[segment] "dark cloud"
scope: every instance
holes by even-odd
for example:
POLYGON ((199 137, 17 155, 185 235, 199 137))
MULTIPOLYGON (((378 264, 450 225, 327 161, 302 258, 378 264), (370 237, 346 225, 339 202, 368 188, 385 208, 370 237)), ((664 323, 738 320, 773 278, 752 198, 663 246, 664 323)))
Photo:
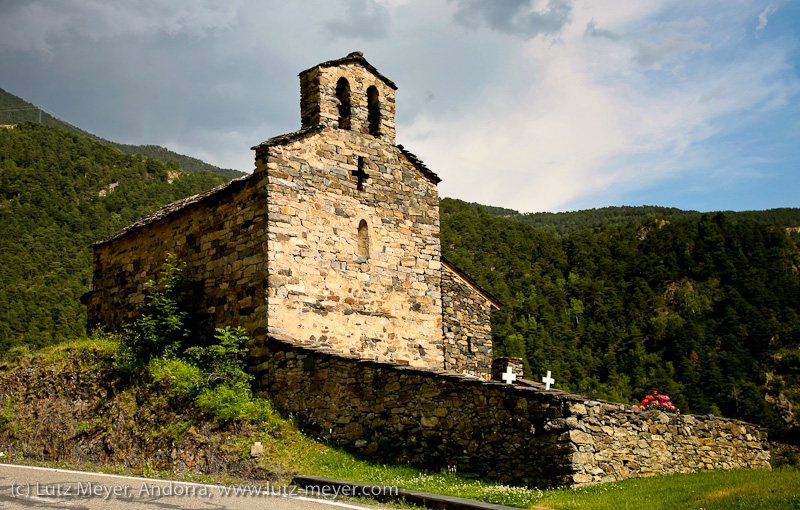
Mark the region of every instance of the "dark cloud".
POLYGON ((332 20, 325 23, 327 29, 334 38, 346 38, 366 40, 375 40, 384 38, 389 28, 389 13, 387 8, 374 0, 346 0, 345 15, 332 20))
POLYGON ((636 51, 632 59, 635 63, 644 66, 651 66, 675 57, 686 50, 696 48, 706 48, 707 46, 699 43, 691 37, 681 32, 681 28, 690 28, 698 23, 694 21, 683 27, 675 23, 668 23, 655 25, 640 33, 618 33, 608 30, 597 28, 596 22, 592 21, 587 24, 584 36, 590 38, 602 38, 631 46, 636 51))
POLYGON ((557 34, 571 19, 572 5, 569 0, 548 0, 547 4, 542 10, 536 10, 532 4, 532 0, 454 0, 457 5, 457 9, 454 15, 454 20, 465 27, 476 28, 484 24, 495 30, 531 39, 541 35, 550 35, 557 34))
POLYGON ((607 30, 603 29, 598 29, 596 22, 592 21, 588 23, 586 28, 584 32, 584 37, 600 37, 608 39, 614 41, 618 41, 624 37, 620 34, 607 30))
POLYGON ((165 34, 171 36, 185 33, 197 36, 207 36, 218 31, 229 29, 237 14, 240 0, 230 0, 219 5, 191 0, 172 0, 168 3, 157 0, 118 0, 113 3, 105 3, 92 0, 74 0, 59 2, 43 0, 30 0, 26 2, 2 0, 0 4, 0 49, 11 50, 34 51, 49 55, 54 54, 61 45, 70 46, 78 42, 86 40, 95 42, 130 36, 144 37, 165 34))

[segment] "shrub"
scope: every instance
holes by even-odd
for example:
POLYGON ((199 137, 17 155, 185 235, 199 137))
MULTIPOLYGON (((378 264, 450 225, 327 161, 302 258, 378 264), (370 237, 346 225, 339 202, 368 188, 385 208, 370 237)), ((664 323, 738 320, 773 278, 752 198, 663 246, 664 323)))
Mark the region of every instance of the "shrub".
POLYGON ((167 257, 159 280, 150 280, 145 284, 146 290, 145 300, 140 309, 140 317, 123 328, 125 333, 122 337, 115 358, 115 366, 131 374, 141 367, 146 365, 154 357, 173 357, 181 351, 184 340, 190 333, 186 325, 188 314, 180 302, 188 287, 188 279, 185 272, 185 264, 178 261, 177 256, 170 253, 167 257))
POLYGON ((175 358, 160 357, 152 359, 149 364, 148 368, 151 378, 154 383, 166 382, 169 386, 169 395, 176 398, 183 399, 194 399, 199 393, 203 387, 206 379, 201 369, 192 363, 183 359, 175 358))
POLYGON ((207 388, 196 398, 195 403, 205 412, 222 421, 244 420, 265 421, 273 417, 273 410, 269 401, 253 397, 249 387, 233 386, 226 384, 221 384, 211 388, 207 388))
POLYGON ((250 386, 253 376, 246 372, 244 363, 245 345, 249 338, 242 327, 217 329, 215 337, 217 342, 211 345, 186 347, 185 342, 188 337, 199 337, 199 332, 190 329, 189 315, 182 303, 189 286, 184 264, 179 262, 175 255, 168 255, 158 281, 152 280, 146 284, 147 290, 140 317, 126 327, 115 353, 115 366, 132 376, 146 367, 153 383, 166 383, 169 387, 168 394, 174 398, 192 401, 205 412, 222 421, 244 419, 265 420, 273 416, 273 411, 268 401, 254 398, 250 386))
POLYGON ((249 338, 244 328, 238 327, 234 329, 226 328, 217 328, 215 338, 219 342, 206 347, 196 346, 190 347, 185 350, 185 358, 192 361, 206 372, 209 383, 220 382, 233 386, 249 386, 253 376, 245 371, 243 361, 247 350, 244 346, 249 338))

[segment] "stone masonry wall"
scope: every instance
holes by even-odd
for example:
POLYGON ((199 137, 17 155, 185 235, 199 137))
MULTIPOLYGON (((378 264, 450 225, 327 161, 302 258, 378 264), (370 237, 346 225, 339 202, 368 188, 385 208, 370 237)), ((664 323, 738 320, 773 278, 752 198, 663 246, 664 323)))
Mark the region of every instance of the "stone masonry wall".
POLYGON ((654 411, 639 413, 629 406, 586 400, 584 396, 484 381, 473 377, 339 355, 330 350, 300 346, 290 339, 269 338, 253 341, 250 362, 262 395, 269 396, 281 411, 294 414, 305 431, 360 452, 374 460, 385 462, 407 462, 426 469, 455 468, 461 475, 475 475, 508 483, 534 486, 581 485, 633 477, 708 469, 769 468, 769 453, 764 430, 748 423, 710 417, 669 415, 654 411))
POLYGON ((136 317, 136 306, 144 300, 144 283, 159 275, 167 254, 174 253, 186 264, 191 279, 198 284, 193 298, 201 317, 213 318, 211 325, 245 326, 253 335, 266 332, 266 244, 267 231, 264 186, 258 176, 250 176, 227 184, 213 191, 170 204, 156 214, 119 232, 111 238, 94 245, 93 289, 88 301, 88 320, 90 328, 102 324, 115 330, 136 317))
POLYGON ((338 129, 318 129, 298 132, 296 136, 270 140, 256 148, 257 174, 267 176, 268 208, 268 316, 270 333, 328 346, 344 353, 356 353, 373 359, 406 361, 416 366, 442 367, 442 316, 438 194, 436 185, 398 148, 368 134, 338 129), (361 226, 365 226, 365 240, 359 241, 361 226), (359 187, 358 169, 366 173, 359 187))
POLYGON ((572 462, 575 467, 573 478, 576 483, 604 482, 633 477, 676 472, 689 472, 714 469, 757 468, 770 469, 767 436, 765 429, 746 422, 699 415, 680 415, 651 411, 639 412, 626 405, 597 401, 572 404, 565 422, 570 428, 570 437, 577 451, 572 453, 572 462))
POLYGON ((461 278, 444 263, 442 269, 443 332, 444 336, 444 369, 479 375, 489 373, 492 361, 491 303, 461 278))

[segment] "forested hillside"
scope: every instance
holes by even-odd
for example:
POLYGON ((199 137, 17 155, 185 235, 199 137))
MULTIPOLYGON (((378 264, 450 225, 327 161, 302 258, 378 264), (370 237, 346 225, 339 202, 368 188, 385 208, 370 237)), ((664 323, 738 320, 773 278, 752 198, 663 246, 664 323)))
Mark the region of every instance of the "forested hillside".
POLYGON ((767 425, 776 437, 789 438, 787 405, 770 405, 764 398, 778 400, 781 393, 796 404, 800 399, 800 250, 783 229, 750 220, 736 220, 723 213, 701 215, 668 222, 654 219, 576 232, 562 239, 519 222, 487 214, 480 207, 447 198, 441 202, 442 253, 497 296, 506 305, 492 317, 497 354, 524 357, 527 372, 535 380, 551 369, 559 387, 617 401, 633 402, 655 389, 670 395, 682 411, 738 417, 767 425))
POLYGON ((65 130, 40 124, 24 123, 13 129, 0 129, 0 353, 21 345, 36 347, 65 339, 85 332, 86 312, 79 297, 89 289, 92 266, 90 245, 165 204, 223 183, 224 177, 204 171, 190 173, 182 172, 174 161, 166 164, 143 156, 126 154, 115 148, 65 130))
POLYGON ((163 147, 154 145, 131 145, 112 142, 87 132, 57 118, 42 110, 38 107, 0 88, 0 125, 13 125, 25 122, 33 122, 63 129, 79 135, 85 136, 101 143, 111 145, 126 153, 143 155, 162 162, 176 161, 183 172, 207 171, 221 175, 229 179, 240 177, 246 174, 238 170, 220 168, 195 158, 176 153, 163 147))
MULTIPOLYGON (((472 203, 488 214, 499 216, 527 224, 537 229, 560 236, 564 236, 580 230, 597 228, 605 226, 621 226, 631 222, 655 218, 673 220, 701 216, 703 213, 697 211, 655 206, 624 206, 555 213, 546 212, 528 213, 520 213, 515 210, 472 203)), ((800 225, 800 208, 780 208, 762 211, 724 211, 724 213, 734 219, 751 219, 780 227, 791 228, 790 235, 800 237, 797 229, 800 225)))

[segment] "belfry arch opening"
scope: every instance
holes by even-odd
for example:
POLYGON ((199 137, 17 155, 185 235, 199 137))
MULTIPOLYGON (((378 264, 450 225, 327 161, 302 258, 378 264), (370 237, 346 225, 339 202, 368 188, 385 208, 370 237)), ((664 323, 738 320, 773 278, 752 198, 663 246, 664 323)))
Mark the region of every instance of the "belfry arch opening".
POLYGON ((351 101, 350 84, 346 78, 343 77, 338 80, 336 87, 336 96, 339 102, 338 107, 338 124, 340 129, 351 129, 351 101))
POLYGON ((377 137, 380 133, 381 116, 380 113, 380 99, 378 89, 374 85, 367 88, 368 108, 368 118, 369 134, 377 137))
POLYGON ((369 237, 369 229, 366 221, 363 218, 358 225, 358 234, 357 247, 358 255, 362 257, 369 258, 369 246, 370 242, 369 237))

